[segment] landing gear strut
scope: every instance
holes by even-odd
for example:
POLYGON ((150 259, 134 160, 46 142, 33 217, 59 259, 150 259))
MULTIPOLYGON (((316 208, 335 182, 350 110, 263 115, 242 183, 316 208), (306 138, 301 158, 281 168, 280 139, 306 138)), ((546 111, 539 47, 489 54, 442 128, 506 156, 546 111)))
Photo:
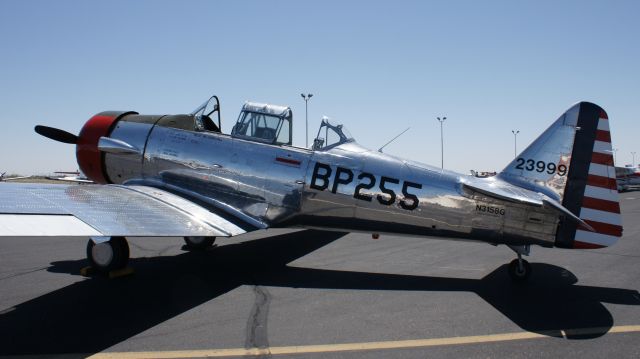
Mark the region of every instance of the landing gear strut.
POLYGON ((106 273, 108 272, 125 268, 129 259, 129 248, 127 240, 123 237, 92 237, 87 244, 87 257, 92 268, 100 272, 106 273))
POLYGON ((522 258, 522 255, 529 255, 530 251, 530 245, 514 246, 508 246, 517 254, 518 258, 513 260, 509 265, 508 269, 511 279, 517 282, 523 282, 527 280, 531 274, 532 270, 529 262, 522 258))

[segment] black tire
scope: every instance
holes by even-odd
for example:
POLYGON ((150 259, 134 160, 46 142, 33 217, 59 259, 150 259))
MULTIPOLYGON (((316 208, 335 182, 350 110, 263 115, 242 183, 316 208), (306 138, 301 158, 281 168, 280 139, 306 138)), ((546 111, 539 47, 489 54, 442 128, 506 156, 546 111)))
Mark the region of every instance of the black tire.
POLYGON ((97 244, 92 241, 94 240, 89 240, 87 246, 87 257, 92 268, 104 273, 123 268, 127 265, 130 253, 128 243, 125 237, 113 237, 108 241, 97 244))
POLYGON ((183 237, 187 248, 193 250, 204 250, 211 247, 214 244, 216 237, 183 237))
POLYGON ((523 282, 527 280, 531 274, 532 270, 531 266, 528 261, 522 259, 523 268, 521 269, 519 265, 519 259, 514 259, 509 265, 509 274, 512 280, 516 282, 523 282))

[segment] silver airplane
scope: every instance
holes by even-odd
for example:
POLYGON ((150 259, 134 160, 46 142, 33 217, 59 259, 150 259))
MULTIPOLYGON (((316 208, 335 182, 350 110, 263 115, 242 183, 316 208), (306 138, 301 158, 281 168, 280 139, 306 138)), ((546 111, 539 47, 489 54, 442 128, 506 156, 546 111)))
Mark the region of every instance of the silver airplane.
POLYGON ((7 172, 3 172, 1 173, 0 174, 0 182, 7 181, 11 181, 25 179, 33 177, 31 176, 19 176, 9 177, 5 177, 6 173, 7 172))
POLYGON ((323 119, 311 149, 292 146, 292 111, 288 107, 246 102, 230 134, 221 133, 220 105, 216 95, 188 115, 140 115, 135 112, 101 112, 87 121, 78 136, 52 127, 36 126, 35 132, 55 140, 76 145, 77 161, 82 172, 99 185, 0 184, 0 236, 69 236, 88 237, 87 256, 92 268, 105 272, 125 268, 130 252, 125 237, 183 236, 188 248, 201 249, 212 245, 216 237, 234 236, 251 231, 279 227, 294 227, 448 238, 508 245, 518 256, 509 265, 510 276, 519 282, 528 278, 532 268, 521 255, 529 255, 531 245, 565 248, 599 248, 612 245, 623 234, 607 114, 597 105, 581 101, 562 114, 548 129, 496 176, 485 178, 464 175, 367 149, 358 144, 345 128, 323 119))

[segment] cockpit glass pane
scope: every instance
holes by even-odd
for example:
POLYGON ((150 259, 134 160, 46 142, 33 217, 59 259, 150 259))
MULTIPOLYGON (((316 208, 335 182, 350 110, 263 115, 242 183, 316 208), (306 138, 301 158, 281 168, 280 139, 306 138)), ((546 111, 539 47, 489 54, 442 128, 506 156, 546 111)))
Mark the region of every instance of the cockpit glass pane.
POLYGON ((246 112, 242 114, 242 117, 238 122, 235 129, 235 133, 241 135, 246 136, 250 136, 253 134, 254 130, 252 117, 250 113, 246 112))
MULTIPOLYGON (((276 116, 252 112, 244 112, 241 119, 238 122, 237 127, 235 130, 235 134, 264 140, 273 141, 276 137, 282 119, 276 116)), ((287 142, 288 140, 288 133, 287 135, 287 142)))
POLYGON ((278 117, 266 115, 262 115, 264 119, 263 124, 261 124, 261 127, 268 128, 273 130, 276 131, 280 122, 280 118, 278 117))
POLYGON ((341 139, 341 138, 335 130, 327 127, 325 127, 325 147, 331 146, 340 143, 341 139))
POLYGON ((281 127, 279 131, 278 136, 276 142, 278 144, 287 144, 289 143, 290 135, 290 125, 289 121, 283 121, 281 127))
POLYGON ((343 126, 345 125, 341 125, 341 131, 346 139, 353 139, 352 135, 351 134, 346 127, 343 126))
POLYGON ((280 121, 278 117, 271 116, 263 114, 254 114, 253 115, 256 119, 255 131, 253 137, 259 138, 267 140, 273 140, 276 136, 277 129, 280 121))

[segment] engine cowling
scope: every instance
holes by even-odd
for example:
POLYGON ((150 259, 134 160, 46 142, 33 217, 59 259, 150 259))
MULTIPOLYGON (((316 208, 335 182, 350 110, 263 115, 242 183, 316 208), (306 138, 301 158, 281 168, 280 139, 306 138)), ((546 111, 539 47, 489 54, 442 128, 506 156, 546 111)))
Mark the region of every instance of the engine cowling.
POLYGON ((117 122, 122 118, 130 114, 137 114, 136 112, 114 111, 105 111, 97 114, 90 118, 81 129, 76 147, 76 153, 77 161, 81 171, 90 179, 97 183, 105 184, 111 182, 106 172, 105 163, 105 154, 98 150, 98 142, 100 137, 104 136, 108 137, 111 133, 117 122))

